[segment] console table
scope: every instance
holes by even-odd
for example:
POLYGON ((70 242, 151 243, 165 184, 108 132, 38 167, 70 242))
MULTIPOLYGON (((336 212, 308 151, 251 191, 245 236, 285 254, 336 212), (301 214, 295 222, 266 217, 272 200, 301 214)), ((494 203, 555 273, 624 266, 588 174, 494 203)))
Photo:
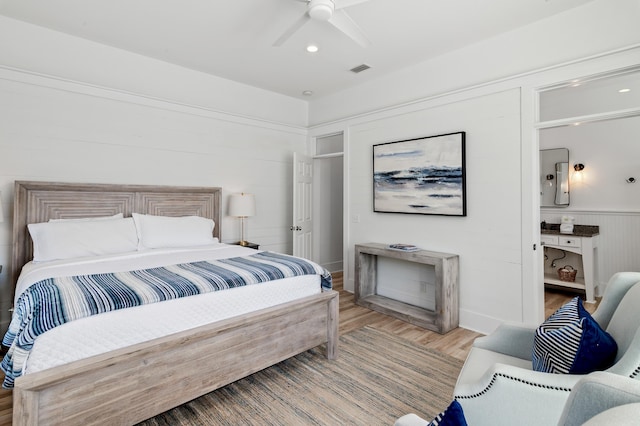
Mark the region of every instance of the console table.
POLYGON ((390 249, 387 244, 373 243, 355 245, 355 303, 360 305, 442 334, 458 327, 459 319, 458 287, 459 283, 459 256, 452 254, 435 252, 424 250, 409 252, 390 249), (377 294, 378 266, 378 257, 387 257, 420 264, 429 265, 435 269, 435 310, 431 310, 393 299, 377 294))

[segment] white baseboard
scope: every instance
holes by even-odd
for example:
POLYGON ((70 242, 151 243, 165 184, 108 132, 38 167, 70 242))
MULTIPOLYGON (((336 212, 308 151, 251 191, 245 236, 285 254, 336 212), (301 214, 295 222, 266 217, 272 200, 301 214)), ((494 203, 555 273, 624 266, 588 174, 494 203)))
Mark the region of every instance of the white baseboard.
POLYGON ((333 261, 335 262, 330 262, 322 264, 320 265, 332 273, 343 271, 343 261, 333 261))
POLYGON ((462 309, 460 309, 459 316, 459 327, 484 334, 489 334, 495 330, 498 326, 504 322, 502 320, 462 309))

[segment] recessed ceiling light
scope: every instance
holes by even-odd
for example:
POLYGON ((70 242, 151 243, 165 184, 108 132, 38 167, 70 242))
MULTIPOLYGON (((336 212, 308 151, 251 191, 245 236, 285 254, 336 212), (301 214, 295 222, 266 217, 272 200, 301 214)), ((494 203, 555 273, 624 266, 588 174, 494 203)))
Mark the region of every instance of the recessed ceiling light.
POLYGON ((305 96, 312 96, 313 94, 313 92, 309 90, 306 90, 301 93, 305 96))
POLYGON ((631 89, 625 88, 623 89, 621 89, 617 92, 622 93, 626 93, 631 91, 631 89))
POLYGON ((315 53, 318 52, 319 49, 318 46, 311 44, 306 47, 307 52, 311 53, 315 53))

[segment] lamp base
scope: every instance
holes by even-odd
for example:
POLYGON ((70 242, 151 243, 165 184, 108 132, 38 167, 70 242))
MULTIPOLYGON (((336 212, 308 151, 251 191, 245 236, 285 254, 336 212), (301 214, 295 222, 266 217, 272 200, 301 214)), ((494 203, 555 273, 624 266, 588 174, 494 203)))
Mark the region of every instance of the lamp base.
POLYGON ((235 243, 235 245, 239 245, 245 247, 255 249, 259 249, 259 244, 254 243, 247 241, 239 241, 235 243))

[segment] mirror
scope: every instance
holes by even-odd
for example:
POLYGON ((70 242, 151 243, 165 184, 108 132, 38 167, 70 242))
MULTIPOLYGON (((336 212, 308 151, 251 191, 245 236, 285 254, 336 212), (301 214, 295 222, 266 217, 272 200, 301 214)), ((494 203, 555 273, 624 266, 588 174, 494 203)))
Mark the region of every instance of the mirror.
POLYGON ((556 149, 548 149, 540 151, 540 183, 541 207, 569 207, 569 151, 565 148, 558 148, 556 149))

